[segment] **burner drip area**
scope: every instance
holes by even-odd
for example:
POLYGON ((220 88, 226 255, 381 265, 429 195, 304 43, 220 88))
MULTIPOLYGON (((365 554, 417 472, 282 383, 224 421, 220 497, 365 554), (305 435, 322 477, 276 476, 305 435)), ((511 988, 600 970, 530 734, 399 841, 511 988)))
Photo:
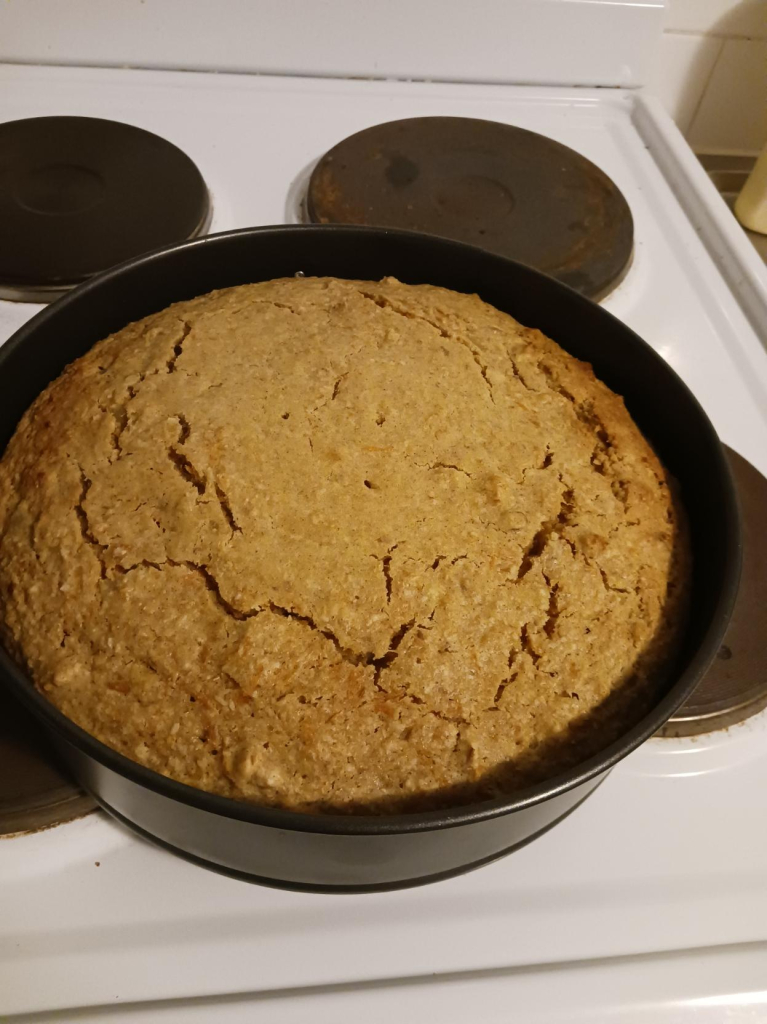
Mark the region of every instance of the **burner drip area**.
POLYGON ((680 737, 712 732, 745 720, 767 707, 767 656, 764 637, 767 605, 767 536, 763 526, 767 507, 767 479, 742 457, 728 448, 727 452, 740 501, 743 530, 743 568, 736 605, 728 630, 712 667, 693 693, 658 734, 665 737, 680 737))
POLYGON ((120 122, 84 117, 59 116, 24 119, 0 124, 0 237, 0 298, 21 301, 47 302, 112 266, 160 246, 192 238, 204 232, 210 220, 210 204, 206 186, 195 164, 173 144, 147 131, 120 122))
POLYGON ((0 689, 0 837, 32 832, 69 821, 82 816, 96 807, 95 801, 84 793, 60 771, 50 752, 51 744, 31 715, 5 692, 0 689))
POLYGON ((390 122, 371 127, 345 139, 323 156, 310 177, 305 212, 312 223, 353 224, 409 229, 466 242, 535 267, 592 298, 602 298, 620 282, 630 263, 633 249, 633 220, 626 200, 608 176, 577 152, 543 135, 501 123, 461 117, 421 117, 390 122))

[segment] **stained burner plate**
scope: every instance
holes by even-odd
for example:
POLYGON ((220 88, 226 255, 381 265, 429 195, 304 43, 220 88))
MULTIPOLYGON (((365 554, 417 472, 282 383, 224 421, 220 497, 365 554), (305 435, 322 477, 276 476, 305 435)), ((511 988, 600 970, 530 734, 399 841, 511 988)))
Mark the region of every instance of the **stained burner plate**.
POLYGON ((197 167, 177 146, 147 131, 120 122, 84 117, 57 116, 26 119, 0 124, 0 299, 47 302, 100 272, 146 251, 202 234, 211 220, 208 191, 197 167))
POLYGON ((4 691, 0 689, 0 837, 36 831, 80 817, 95 808, 95 802, 78 788, 58 767, 50 752, 51 745, 45 734, 26 710, 4 691))
POLYGON ((525 263, 549 274, 591 298, 602 298, 621 280, 629 266, 633 248, 633 220, 625 198, 607 175, 577 152, 543 135, 498 122, 456 117, 422 117, 382 123, 346 138, 323 156, 312 173, 306 201, 307 218, 315 223, 354 224, 410 229, 466 242, 525 263))
POLYGON ((764 529, 764 520, 767 513, 767 479, 737 453, 726 448, 739 495, 743 530, 743 569, 735 609, 725 638, 712 667, 687 701, 660 731, 660 736, 677 737, 711 732, 742 721, 767 707, 767 646, 765 642, 767 627, 767 534, 764 529))

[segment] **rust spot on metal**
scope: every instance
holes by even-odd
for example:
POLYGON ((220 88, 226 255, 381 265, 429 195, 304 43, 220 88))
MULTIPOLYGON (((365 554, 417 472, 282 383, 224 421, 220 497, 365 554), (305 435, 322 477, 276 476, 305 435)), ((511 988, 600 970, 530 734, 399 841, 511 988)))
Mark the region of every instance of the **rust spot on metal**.
POLYGON ((633 221, 627 202, 610 178, 598 167, 573 150, 537 133, 501 123, 467 118, 425 117, 390 122, 369 128, 340 142, 320 160, 312 175, 307 198, 307 213, 312 222, 398 227, 465 241, 540 269, 592 298, 602 297, 621 280, 631 262, 633 243, 633 221))

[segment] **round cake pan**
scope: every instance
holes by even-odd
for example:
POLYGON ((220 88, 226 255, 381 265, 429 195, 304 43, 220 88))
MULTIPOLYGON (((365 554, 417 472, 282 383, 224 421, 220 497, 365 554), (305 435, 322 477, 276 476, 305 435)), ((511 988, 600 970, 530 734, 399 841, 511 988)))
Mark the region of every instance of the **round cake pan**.
POLYGON ((76 778, 109 813, 145 836, 193 860, 242 878, 279 886, 318 891, 369 891, 407 886, 446 877, 494 859, 543 833, 583 801, 615 764, 658 730, 701 680, 720 646, 737 595, 741 548, 737 501, 726 458, 712 425, 686 385, 652 348, 608 312, 557 281, 518 263, 463 244, 414 233, 343 226, 281 226, 249 229, 210 236, 159 250, 130 261, 85 284, 34 317, 0 349, 0 450, 4 449, 25 409, 61 370, 106 335, 171 304, 222 287, 298 274, 372 280, 391 275, 406 283, 427 283, 474 293, 527 325, 541 329, 577 358, 591 362, 597 375, 625 399, 629 410, 679 484, 689 520, 693 554, 692 599, 684 640, 671 677, 652 710, 618 741, 574 769, 508 797, 436 812, 382 816, 311 815, 262 807, 209 794, 165 778, 125 758, 82 731, 47 701, 6 651, 0 650, 0 675, 4 683, 45 724, 54 747, 76 778))

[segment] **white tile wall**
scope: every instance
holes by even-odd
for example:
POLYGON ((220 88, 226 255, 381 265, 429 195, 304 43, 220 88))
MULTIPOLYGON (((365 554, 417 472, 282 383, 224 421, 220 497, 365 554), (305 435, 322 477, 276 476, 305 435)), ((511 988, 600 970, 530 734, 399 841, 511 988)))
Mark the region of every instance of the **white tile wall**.
POLYGON ((763 0, 666 0, 666 7, 664 23, 666 31, 712 34, 729 37, 767 38, 767 3, 763 0))
POLYGON ((659 61, 655 78, 649 85, 663 100, 669 112, 683 133, 687 133, 701 102, 703 90, 710 79, 725 41, 715 37, 696 34, 680 34, 664 32, 660 47, 659 61))
POLYGON ((700 152, 758 152, 767 141, 767 0, 666 0, 664 30, 655 71, 649 85, 661 98, 694 149, 700 152))
POLYGON ((763 40, 730 39, 725 41, 689 129, 688 138, 692 147, 700 152, 714 152, 759 151, 767 139, 767 42, 763 40))

